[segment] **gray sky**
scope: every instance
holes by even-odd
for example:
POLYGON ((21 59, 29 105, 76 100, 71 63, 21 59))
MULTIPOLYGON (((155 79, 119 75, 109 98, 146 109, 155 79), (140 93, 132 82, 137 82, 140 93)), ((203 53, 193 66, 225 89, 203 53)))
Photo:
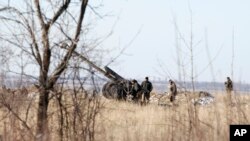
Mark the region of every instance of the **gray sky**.
POLYGON ((178 80, 178 72, 176 42, 178 41, 180 51, 178 52, 180 60, 183 65, 181 68, 181 77, 190 80, 191 63, 190 60, 190 51, 184 42, 190 43, 191 19, 192 14, 192 19, 194 54, 194 70, 195 80, 200 81, 212 81, 213 79, 209 62, 212 60, 213 73, 216 81, 223 82, 227 76, 231 76, 232 50, 233 39, 231 37, 234 29, 234 69, 234 81, 240 81, 250 83, 250 66, 248 62, 249 54, 250 39, 248 33, 250 33, 250 0, 158 0, 154 1, 144 0, 101 0, 97 1, 90 1, 90 5, 97 6, 101 3, 102 5, 95 10, 102 15, 106 15, 102 19, 97 16, 89 16, 87 22, 93 30, 89 38, 104 37, 112 31, 112 34, 99 46, 104 49, 109 49, 110 52, 106 58, 114 57, 120 52, 122 48, 127 47, 125 51, 110 67, 126 78, 144 79, 145 76, 149 76, 152 79, 170 79, 178 80), (206 49, 206 44, 205 31, 207 31, 207 44, 209 48, 210 58, 206 49), (176 41, 175 21, 177 24, 179 37, 176 41))
POLYGON ((153 78, 167 79, 171 78, 177 80, 178 74, 176 44, 176 35, 174 21, 176 21, 179 31, 178 33, 182 38, 178 40, 181 49, 180 53, 180 60, 184 65, 186 80, 190 80, 190 50, 185 46, 184 41, 189 44, 190 40, 191 19, 190 8, 192 11, 193 33, 194 55, 194 69, 197 81, 212 81, 213 79, 209 63, 208 54, 206 50, 206 46, 205 29, 207 32, 207 44, 209 48, 210 58, 212 58, 213 72, 215 76, 215 80, 221 82, 225 80, 226 76, 231 76, 232 50, 233 39, 232 37, 234 29, 234 56, 234 81, 249 82, 250 74, 250 66, 248 62, 250 48, 249 50, 250 40, 249 36, 250 30, 250 0, 170 0, 159 0, 155 1, 143 0, 116 0, 114 1, 103 1, 103 6, 98 11, 109 15, 97 23, 95 31, 97 35, 102 36, 110 32, 114 25, 113 33, 101 46, 104 48, 112 48, 111 55, 116 55, 120 49, 128 45, 131 41, 136 36, 135 40, 129 45, 124 54, 116 62, 109 66, 127 78, 133 78, 142 79, 146 76, 153 78))

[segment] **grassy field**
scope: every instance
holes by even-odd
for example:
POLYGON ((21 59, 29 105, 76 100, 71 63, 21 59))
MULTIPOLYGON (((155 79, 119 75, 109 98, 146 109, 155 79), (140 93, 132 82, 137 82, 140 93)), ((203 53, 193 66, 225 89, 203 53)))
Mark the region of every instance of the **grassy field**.
MULTIPOLYGON (((61 106, 55 98, 51 100, 49 108, 49 126, 50 133, 49 138, 54 141, 65 140, 86 140, 109 141, 153 141, 151 140, 168 141, 229 141, 229 124, 250 124, 250 95, 237 93, 232 96, 232 100, 223 92, 213 93, 215 101, 211 104, 203 106, 194 106, 190 100, 196 97, 194 93, 186 95, 182 94, 178 95, 175 104, 171 104, 166 96, 161 98, 161 102, 165 102, 165 104, 158 105, 157 97, 161 96, 154 94, 156 100, 152 100, 150 104, 146 106, 140 106, 140 105, 122 101, 109 100, 102 97, 96 99, 88 98, 82 95, 75 97, 69 94, 65 94, 61 102, 61 106)), ((36 97, 32 98, 25 96, 7 96, 1 93, 0 122, 0 133, 2 140, 30 140, 34 138, 36 123, 36 118, 37 104, 36 97)))
MULTIPOLYGON (((101 113, 99 119, 99 130, 101 134, 98 135, 96 139, 101 140, 118 140, 122 141, 131 140, 141 140, 145 141, 158 140, 164 140, 185 141, 189 140, 194 141, 198 141, 203 140, 208 141, 229 140, 229 124, 246 124, 250 122, 250 111, 249 107, 250 97, 247 95, 240 95, 234 96, 232 102, 222 93, 214 94, 216 100, 213 104, 202 106, 194 106, 188 102, 189 100, 183 95, 178 97, 175 105, 166 104, 165 106, 159 106, 156 104, 151 104, 143 107, 128 103, 123 102, 107 101, 104 108, 101 113)), ((167 104, 168 102, 166 98, 167 104)))

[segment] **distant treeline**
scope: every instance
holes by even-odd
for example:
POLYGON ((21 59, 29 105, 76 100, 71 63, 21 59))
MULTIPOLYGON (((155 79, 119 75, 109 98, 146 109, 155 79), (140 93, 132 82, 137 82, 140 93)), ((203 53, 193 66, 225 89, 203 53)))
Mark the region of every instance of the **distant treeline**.
MULTIPOLYGON (((25 77, 21 78, 16 76, 7 76, 9 77, 1 78, 0 82, 0 86, 5 85, 8 87, 14 88, 17 87, 30 85, 36 83, 37 83, 36 80, 25 77)), ((199 81, 195 82, 195 90, 206 91, 224 91, 225 89, 224 82, 197 82, 199 81)), ((167 92, 168 90, 168 81, 164 80, 153 80, 150 82, 152 82, 154 89, 154 91, 161 93, 167 92)), ((234 90, 244 92, 250 92, 250 84, 238 82, 234 82, 234 90)), ((191 82, 187 82, 175 81, 179 90, 190 90, 192 89, 192 85, 191 82)), ((110 81, 109 79, 99 77, 95 77, 95 83, 101 90, 101 88, 105 82, 110 81)), ((80 80, 85 81, 84 83, 87 87, 91 88, 91 87, 93 80, 91 80, 88 78, 80 78, 80 80)), ((60 78, 58 82, 59 83, 66 83, 70 85, 71 84, 73 79, 69 78, 60 78)), ((138 80, 139 84, 144 80, 138 80)))

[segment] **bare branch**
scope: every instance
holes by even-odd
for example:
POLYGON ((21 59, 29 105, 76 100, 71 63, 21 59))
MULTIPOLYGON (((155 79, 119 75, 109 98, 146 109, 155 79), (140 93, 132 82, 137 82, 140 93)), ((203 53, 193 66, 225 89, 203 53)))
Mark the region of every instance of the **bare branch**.
POLYGON ((37 15, 40 22, 41 27, 44 28, 45 28, 46 25, 42 16, 41 7, 40 9, 40 4, 39 0, 34 0, 35 5, 37 10, 37 15))
POLYGON ((2 94, 1 96, 1 105, 3 105, 7 110, 8 108, 8 111, 12 113, 13 116, 14 114, 15 118, 17 118, 20 122, 21 120, 21 122, 26 129, 28 129, 28 130, 33 137, 34 137, 33 133, 32 133, 31 129, 28 125, 27 122, 22 119, 18 114, 18 113, 15 112, 12 108, 10 104, 8 103, 7 102, 3 96, 2 94))
MULTIPOLYGON (((14 22, 18 24, 21 24, 26 30, 27 28, 27 30, 31 37, 33 43, 34 45, 35 51, 34 53, 33 46, 30 46, 34 57, 37 61, 40 66, 42 61, 40 53, 38 47, 39 49, 38 45, 35 35, 29 23, 27 18, 25 18, 23 14, 20 11, 13 7, 6 7, 5 10, 8 10, 17 14, 23 21, 22 21, 15 19, 4 17, 1 16, 0 18, 3 20, 6 20, 14 22)), ((14 42, 11 41, 7 41, 13 44, 14 42)), ((14 45, 18 46, 20 45, 16 44, 14 45)))
POLYGON ((8 7, 3 7, 5 8, 1 8, 0 11, 0 12, 3 11, 8 10, 10 8, 8 7))
POLYGON ((81 32, 82 25, 85 13, 88 1, 89 0, 82 0, 80 11, 80 13, 78 21, 75 35, 74 39, 71 44, 66 54, 59 65, 56 68, 51 77, 49 81, 49 85, 50 87, 53 86, 56 81, 59 77, 60 75, 66 68, 70 58, 71 58, 72 54, 75 50, 77 46, 77 42, 79 41, 79 37, 81 32))
POLYGON ((217 54, 210 60, 209 59, 209 63, 198 73, 196 73, 198 74, 193 77, 196 78, 206 70, 207 70, 207 69, 213 62, 213 61, 217 60, 216 59, 219 55, 223 47, 222 45, 218 50, 217 54))
POLYGON ((128 47, 131 46, 136 39, 139 35, 141 31, 142 27, 137 31, 137 33, 135 35, 128 44, 124 46, 118 54, 113 58, 112 59, 110 62, 108 62, 106 66, 110 65, 112 63, 123 54, 128 47))
POLYGON ((51 25, 53 25, 60 16, 62 13, 66 11, 71 1, 72 0, 66 0, 58 10, 53 17, 48 23, 48 27, 49 25, 48 29, 49 27, 50 29, 51 25))

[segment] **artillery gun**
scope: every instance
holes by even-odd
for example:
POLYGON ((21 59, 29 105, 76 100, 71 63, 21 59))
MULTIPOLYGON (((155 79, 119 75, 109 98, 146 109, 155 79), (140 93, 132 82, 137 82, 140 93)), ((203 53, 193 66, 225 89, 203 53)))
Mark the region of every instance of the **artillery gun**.
POLYGON ((77 56, 90 65, 98 71, 103 74, 105 74, 103 75, 112 81, 110 81, 104 84, 103 89, 102 87, 102 92, 103 96, 109 99, 115 99, 122 100, 126 100, 128 94, 129 94, 132 87, 132 85, 130 81, 126 79, 125 79, 114 71, 108 67, 106 66, 103 68, 106 70, 104 70, 97 66, 87 58, 82 55, 79 53, 75 51, 74 50, 74 55, 77 56))

